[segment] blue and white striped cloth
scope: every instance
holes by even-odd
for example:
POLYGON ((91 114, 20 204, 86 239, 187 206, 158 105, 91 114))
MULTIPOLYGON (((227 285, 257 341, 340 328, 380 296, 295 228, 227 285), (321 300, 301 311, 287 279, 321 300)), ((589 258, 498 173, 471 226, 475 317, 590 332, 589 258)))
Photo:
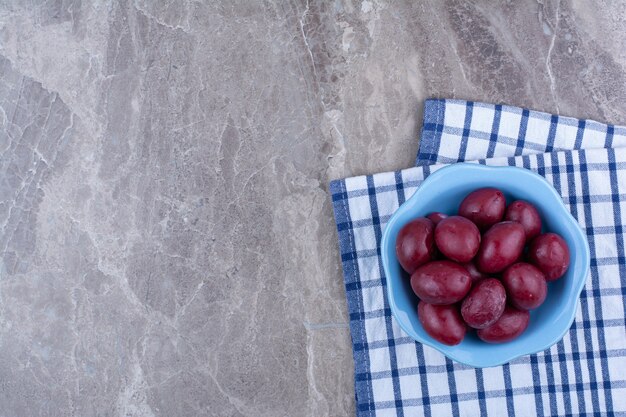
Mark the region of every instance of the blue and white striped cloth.
POLYGON ((626 128, 553 115, 514 107, 453 100, 427 100, 425 107, 422 135, 416 167, 400 171, 336 180, 330 184, 342 260, 354 355, 357 414, 361 416, 585 416, 626 415, 626 338, 625 315, 626 289, 626 258, 624 238, 626 219, 626 128), (520 358, 502 366, 476 369, 451 361, 433 349, 413 341, 400 328, 392 317, 385 294, 385 278, 380 259, 379 242, 387 221, 399 206, 413 194, 425 177, 445 164, 476 159, 488 165, 514 165, 534 170, 552 183, 587 235, 592 254, 591 271, 581 296, 574 324, 563 340, 544 352, 520 358))

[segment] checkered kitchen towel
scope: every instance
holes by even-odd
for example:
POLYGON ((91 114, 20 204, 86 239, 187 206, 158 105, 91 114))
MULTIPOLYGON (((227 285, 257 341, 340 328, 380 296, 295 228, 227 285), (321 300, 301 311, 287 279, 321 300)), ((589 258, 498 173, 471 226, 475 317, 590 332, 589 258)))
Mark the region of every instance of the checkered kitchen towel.
POLYGON ((625 328, 626 262, 623 226, 626 222, 626 128, 552 115, 514 107, 453 100, 428 100, 425 106, 423 130, 416 168, 334 181, 330 185, 340 245, 354 354, 357 412, 358 416, 536 416, 626 415, 626 332, 625 328), (399 206, 414 193, 424 178, 443 164, 474 159, 489 165, 514 165, 534 170, 552 183, 587 235, 592 255, 591 271, 581 296, 574 324, 563 340, 544 352, 520 358, 502 366, 476 369, 451 361, 432 348, 416 343, 403 332, 392 317, 385 295, 385 278, 380 259, 379 242, 387 221, 399 206))

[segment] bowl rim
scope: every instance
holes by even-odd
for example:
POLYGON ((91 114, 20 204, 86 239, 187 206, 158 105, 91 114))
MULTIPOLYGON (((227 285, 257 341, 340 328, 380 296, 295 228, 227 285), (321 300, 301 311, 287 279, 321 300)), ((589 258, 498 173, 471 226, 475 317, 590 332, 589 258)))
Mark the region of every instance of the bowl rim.
POLYGON ((589 274, 590 264, 590 248, 586 237, 578 222, 566 207, 561 196, 549 182, 542 176, 530 170, 514 166, 489 166, 478 163, 464 163, 452 164, 439 169, 428 176, 410 198, 400 205, 390 218, 386 225, 382 235, 380 247, 384 273, 386 278, 386 296, 393 316, 404 332, 415 341, 431 347, 457 362, 476 368, 494 367, 502 365, 520 357, 533 354, 547 349, 560 341, 571 327, 574 321, 577 309, 577 304, 589 274), (411 208, 420 197, 420 192, 426 184, 428 190, 428 184, 435 181, 439 176, 452 172, 467 169, 482 171, 508 171, 527 176, 535 180, 539 180, 546 185, 550 193, 557 199, 559 208, 568 222, 576 227, 572 228, 578 239, 583 244, 584 252, 581 256, 582 262, 581 278, 574 285, 576 297, 572 297, 565 307, 569 308, 567 324, 561 331, 537 348, 533 347, 530 349, 505 355, 503 359, 492 362, 486 361, 480 361, 473 362, 461 359, 453 352, 445 351, 431 338, 423 338, 399 317, 398 308, 393 295, 393 281, 390 277, 390 260, 384 248, 388 247, 391 233, 392 225, 398 222, 403 213, 411 208))

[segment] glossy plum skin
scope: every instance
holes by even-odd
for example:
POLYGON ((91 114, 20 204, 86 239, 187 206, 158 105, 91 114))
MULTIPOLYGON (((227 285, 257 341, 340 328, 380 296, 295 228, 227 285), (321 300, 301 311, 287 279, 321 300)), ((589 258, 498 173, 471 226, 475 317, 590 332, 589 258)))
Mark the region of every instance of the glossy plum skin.
POLYGON ((448 217, 446 214, 438 212, 434 212, 425 217, 427 217, 429 219, 436 225, 442 220, 448 217))
POLYGON ((545 275, 546 280, 549 282, 556 280, 564 275, 569 266, 570 260, 570 255, 568 247, 563 238, 554 233, 546 233, 537 237, 531 242, 528 252, 528 261, 539 268, 545 275))
POLYGON ((475 283, 483 279, 490 278, 490 276, 485 274, 478 270, 478 269, 474 263, 475 262, 469 261, 471 262, 464 263, 463 265, 470 274, 473 283, 475 283))
POLYGON ((413 220, 405 225, 398 234, 396 241, 396 251, 397 257, 403 269, 410 274, 414 272, 418 267, 433 259, 435 255, 436 249, 434 239, 434 224, 431 220, 422 217, 413 220))
POLYGON ((513 202, 507 207, 505 215, 505 220, 514 221, 519 223, 523 226, 525 233, 527 242, 529 242, 541 233, 542 222, 538 210, 531 204, 522 200, 518 200, 513 202))
POLYGON ((512 305, 521 310, 530 310, 539 307, 544 301, 547 295, 547 286, 544 274, 537 268, 530 264, 521 262, 513 265, 506 269, 502 277, 502 282, 507 292, 509 301, 512 305))
POLYGON ((505 212, 506 201, 502 192, 495 188, 482 188, 469 193, 461 203, 458 211, 459 215, 464 217, 475 223, 481 231, 486 230, 493 225, 501 221, 505 212))
POLYGON ((447 345, 458 345, 463 339, 466 332, 466 327, 462 320, 458 311, 458 307, 454 305, 434 305, 421 301, 418 306, 418 317, 425 331, 436 340, 447 345))
POLYGON ((499 319, 495 323, 488 327, 477 331, 477 336, 486 343, 502 343, 510 341, 518 337, 525 331, 528 326, 530 316, 528 311, 523 310, 519 310, 508 305, 499 319))
POLYGON ((412 274, 410 283, 414 292, 421 300, 430 304, 441 305, 451 304, 460 301, 469 292, 471 285, 471 278, 469 272, 459 264, 446 260, 434 261, 421 266, 412 274))
POLYGON ((476 226, 469 220, 460 216, 450 216, 440 221, 435 228, 435 240, 438 250, 446 257, 454 261, 463 263, 468 262, 476 255, 480 246, 481 239, 480 232, 476 226))
POLYGON ((463 301, 461 307, 461 314, 465 323, 474 328, 479 329, 485 328, 496 322, 500 317, 505 309, 506 301, 506 292, 504 286, 496 278, 487 278, 476 283, 463 301))
POLYGON ((488 273, 497 273, 502 271, 520 258, 525 244, 525 235, 524 228, 520 224, 515 222, 505 221, 494 225, 483 235, 481 245, 476 258, 476 265, 481 272, 488 273))

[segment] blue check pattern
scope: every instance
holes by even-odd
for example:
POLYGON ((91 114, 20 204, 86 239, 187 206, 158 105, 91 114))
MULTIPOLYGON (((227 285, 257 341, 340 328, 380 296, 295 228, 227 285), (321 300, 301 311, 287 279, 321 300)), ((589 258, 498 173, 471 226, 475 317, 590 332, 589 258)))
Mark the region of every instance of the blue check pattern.
POLYGON ((354 355, 357 414, 361 416, 587 416, 626 415, 626 257, 623 226, 626 222, 626 128, 558 116, 514 107, 454 100, 427 100, 425 107, 422 135, 416 168, 333 181, 330 186, 340 246, 354 355), (588 236, 592 256, 591 271, 580 299, 574 324, 562 341, 545 351, 520 358, 502 366, 476 369, 451 361, 434 349, 415 342, 403 332, 392 317, 385 294, 385 278, 380 258, 380 238, 388 220, 401 204, 410 197, 429 174, 444 166, 459 161, 473 161, 489 165, 514 165, 533 170, 551 182, 588 236))

